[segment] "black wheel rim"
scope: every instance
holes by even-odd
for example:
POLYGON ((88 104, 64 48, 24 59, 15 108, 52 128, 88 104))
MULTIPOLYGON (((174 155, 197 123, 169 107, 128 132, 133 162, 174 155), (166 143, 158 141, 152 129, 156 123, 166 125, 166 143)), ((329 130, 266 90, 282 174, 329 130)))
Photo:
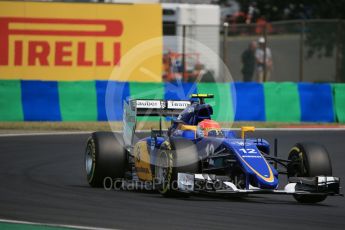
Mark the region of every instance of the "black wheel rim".
POLYGON ((94 162, 93 156, 92 151, 93 153, 92 145, 90 144, 89 143, 86 149, 85 156, 85 167, 88 178, 89 177, 93 174, 94 162))
POLYGON ((157 160, 156 165, 155 176, 157 181, 160 186, 160 188, 161 192, 165 192, 166 189, 167 191, 167 187, 169 184, 168 177, 169 167, 169 163, 167 153, 164 151, 162 151, 159 156, 157 160))

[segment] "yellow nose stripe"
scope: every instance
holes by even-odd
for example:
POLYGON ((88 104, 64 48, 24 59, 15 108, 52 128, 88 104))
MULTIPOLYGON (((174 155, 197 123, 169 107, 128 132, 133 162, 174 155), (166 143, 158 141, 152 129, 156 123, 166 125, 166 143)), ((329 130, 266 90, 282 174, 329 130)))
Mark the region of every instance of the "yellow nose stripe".
POLYGON ((243 157, 239 155, 239 156, 246 165, 258 176, 265 181, 270 183, 274 181, 274 176, 270 166, 269 165, 262 155, 260 154, 262 157, 268 168, 269 172, 269 177, 266 177, 261 174, 257 171, 247 162, 246 161, 246 160, 242 158, 243 157))

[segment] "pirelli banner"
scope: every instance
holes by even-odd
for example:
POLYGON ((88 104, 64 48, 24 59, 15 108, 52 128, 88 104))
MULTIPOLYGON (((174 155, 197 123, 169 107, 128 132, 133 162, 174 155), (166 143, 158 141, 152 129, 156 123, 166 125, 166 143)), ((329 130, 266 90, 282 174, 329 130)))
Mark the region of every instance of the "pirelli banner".
MULTIPOLYGON (((104 80, 108 80, 114 71, 123 68, 123 60, 127 53, 149 40, 162 36, 162 12, 160 4, 106 4, 72 3, 34 2, 6 2, 0 1, 0 79, 9 79, 57 81, 104 80)), ((112 80, 121 81, 137 81, 141 82, 150 81, 161 81, 162 59, 162 43, 161 39, 156 39, 154 47, 141 53, 137 52, 135 56, 132 55, 133 63, 136 63, 123 80, 121 76, 113 76, 112 80), (142 70, 149 71, 153 77, 147 78, 143 77, 142 70), (145 58, 139 56, 144 54, 145 58)))

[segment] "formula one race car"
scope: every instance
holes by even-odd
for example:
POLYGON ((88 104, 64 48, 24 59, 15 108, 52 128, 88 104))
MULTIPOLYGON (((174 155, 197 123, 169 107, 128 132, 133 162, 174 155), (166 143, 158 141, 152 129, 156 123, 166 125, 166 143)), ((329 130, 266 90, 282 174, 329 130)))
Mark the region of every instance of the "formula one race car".
POLYGON ((340 195, 340 181, 338 177, 332 176, 332 168, 329 154, 322 145, 310 143, 298 143, 291 150, 287 159, 279 159, 276 154, 270 156, 270 144, 262 138, 246 138, 246 132, 254 131, 254 127, 241 127, 241 137, 236 137, 235 132, 228 129, 222 129, 218 123, 210 118, 213 113, 212 106, 204 102, 206 98, 214 98, 209 94, 193 94, 190 101, 164 100, 130 100, 124 106, 124 114, 123 133, 101 132, 92 133, 88 141, 85 156, 85 164, 88 183, 93 187, 108 186, 123 186, 127 184, 145 184, 145 188, 157 190, 165 196, 187 196, 195 193, 229 195, 238 194, 291 194, 298 202, 312 203, 321 202, 329 195, 340 195), (137 116, 160 116, 160 129, 151 131, 149 137, 139 138, 144 133, 136 132, 137 116), (171 126, 166 132, 161 129, 162 117, 172 117, 171 126), (278 189, 279 180, 278 174, 287 175, 288 182, 283 189, 278 189), (277 165, 284 169, 279 171, 277 165))

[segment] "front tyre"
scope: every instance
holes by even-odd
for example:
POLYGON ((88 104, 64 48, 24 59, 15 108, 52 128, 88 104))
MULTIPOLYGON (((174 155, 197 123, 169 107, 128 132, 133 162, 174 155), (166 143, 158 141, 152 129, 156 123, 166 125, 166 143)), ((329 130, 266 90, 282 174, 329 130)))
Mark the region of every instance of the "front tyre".
POLYGON ((103 185, 104 179, 108 177, 112 179, 119 178, 123 178, 126 170, 126 165, 127 159, 126 152, 123 146, 123 140, 121 135, 116 133, 108 132, 96 132, 92 133, 87 142, 85 154, 85 168, 87 180, 91 187, 102 187, 103 185))
MULTIPOLYGON (((288 173, 288 177, 304 177, 327 176, 332 176, 332 170, 331 161, 328 153, 324 146, 318 144, 312 143, 297 143, 290 151, 288 159, 290 160, 290 162, 287 169, 288 173)), ((315 203, 320 202, 326 199, 327 195, 318 195, 308 194, 306 195, 294 194, 294 198, 299 202, 304 203, 315 203)))
POLYGON ((190 173, 194 174, 199 172, 199 162, 198 153, 196 149, 195 144, 188 140, 181 139, 177 139, 172 141, 172 143, 167 142, 163 143, 159 151, 156 159, 155 170, 155 180, 158 185, 158 191, 164 196, 188 196, 188 194, 184 193, 178 191, 177 181, 178 177, 178 173, 190 173))

